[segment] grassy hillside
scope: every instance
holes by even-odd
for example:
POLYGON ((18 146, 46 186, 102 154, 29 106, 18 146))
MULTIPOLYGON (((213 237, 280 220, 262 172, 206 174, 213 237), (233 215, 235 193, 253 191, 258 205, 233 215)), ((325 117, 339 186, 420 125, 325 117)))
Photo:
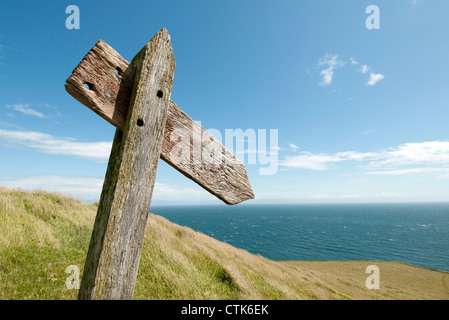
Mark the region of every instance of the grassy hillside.
MULTIPOLYGON (((178 226, 159 216, 150 214, 142 254, 134 298, 139 299, 449 299, 449 273, 426 269, 396 262, 280 262, 272 261, 236 248, 185 227, 178 226), (365 267, 375 263, 381 270, 381 289, 372 291, 365 288, 365 267)), ((32 193, 0 187, 0 299, 77 299, 77 290, 66 289, 65 280, 69 275, 64 272, 69 265, 77 265, 82 271, 97 207, 62 195, 37 191, 32 193)))

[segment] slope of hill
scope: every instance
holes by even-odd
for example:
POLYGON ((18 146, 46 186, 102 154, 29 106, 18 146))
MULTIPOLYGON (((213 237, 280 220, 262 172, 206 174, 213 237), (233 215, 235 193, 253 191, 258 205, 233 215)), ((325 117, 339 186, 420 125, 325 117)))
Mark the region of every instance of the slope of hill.
MULTIPOLYGON (((397 262, 360 261, 354 262, 284 262, 272 261, 265 258, 231 246, 188 228, 174 224, 162 217, 150 214, 142 253, 134 299, 432 299, 449 299, 449 273, 417 267, 397 262), (381 288, 377 290, 368 290, 365 285, 366 276, 365 269, 370 264, 376 264, 381 270, 381 288)), ((0 299, 77 299, 77 289, 66 289, 65 281, 70 274, 65 272, 68 266, 75 265, 82 271, 97 208, 97 205, 88 205, 64 195, 40 191, 28 192, 0 187, 0 299)))

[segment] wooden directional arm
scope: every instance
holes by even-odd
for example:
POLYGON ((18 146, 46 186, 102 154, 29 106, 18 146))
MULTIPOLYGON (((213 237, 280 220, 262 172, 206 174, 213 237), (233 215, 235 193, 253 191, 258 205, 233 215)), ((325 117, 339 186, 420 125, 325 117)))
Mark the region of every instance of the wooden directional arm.
MULTIPOLYGON (((239 160, 217 140, 200 125, 194 121, 172 101, 170 101, 162 145, 161 158, 177 170, 229 205, 233 205, 254 198, 253 193, 244 164, 239 160), (179 150, 179 146, 185 146, 179 150)), ((100 39, 86 55, 67 80, 65 87, 68 93, 84 105, 88 107, 117 128, 123 130, 132 93, 136 72, 135 68, 106 43, 100 39)))

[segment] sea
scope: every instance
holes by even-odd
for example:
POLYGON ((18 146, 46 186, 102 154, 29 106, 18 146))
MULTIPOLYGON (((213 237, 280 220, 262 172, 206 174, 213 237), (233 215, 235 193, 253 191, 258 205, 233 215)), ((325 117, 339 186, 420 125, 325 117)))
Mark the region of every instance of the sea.
POLYGON ((196 206, 153 206, 150 212, 164 217, 177 224, 189 227, 231 245, 272 260, 289 261, 293 260, 308 261, 324 260, 343 261, 365 260, 398 261, 449 272, 449 203, 423 203, 419 204, 296 204, 249 205, 243 204, 233 206, 208 205, 196 206))

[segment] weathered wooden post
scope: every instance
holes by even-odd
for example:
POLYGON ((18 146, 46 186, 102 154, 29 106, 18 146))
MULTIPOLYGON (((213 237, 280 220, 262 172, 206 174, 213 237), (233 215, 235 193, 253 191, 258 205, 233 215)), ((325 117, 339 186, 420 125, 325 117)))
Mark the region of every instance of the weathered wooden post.
POLYGON ((228 204, 235 204, 254 197, 244 166, 238 159, 181 110, 170 98, 174 75, 175 61, 167 30, 162 28, 135 57, 130 64, 103 41, 99 41, 89 52, 67 80, 66 89, 72 96, 117 127, 83 274, 78 299, 132 299, 156 174, 159 156, 179 171, 228 204), (188 157, 178 157, 171 150, 183 138, 188 141, 186 151, 188 157), (210 143, 217 152, 216 161, 204 160, 201 153, 204 148, 210 149, 210 143), (177 132, 176 139, 172 139, 173 132, 177 132), (191 134, 200 131, 200 135, 191 134))
POLYGON ((79 299, 132 299, 144 235, 158 163, 162 146, 163 133, 166 120, 174 76, 175 62, 168 33, 164 28, 153 37, 149 43, 133 59, 132 64, 136 69, 136 78, 124 130, 116 130, 114 141, 91 241, 87 257, 79 294, 79 299))

